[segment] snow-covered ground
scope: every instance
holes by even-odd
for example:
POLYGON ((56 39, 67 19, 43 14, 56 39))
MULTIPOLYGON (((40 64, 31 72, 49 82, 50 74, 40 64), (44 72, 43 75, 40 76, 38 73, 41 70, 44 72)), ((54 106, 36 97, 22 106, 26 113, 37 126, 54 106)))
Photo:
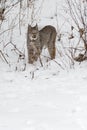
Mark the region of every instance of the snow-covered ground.
POLYGON ((17 16, 18 10, 16 5, 6 16, 6 20, 2 24, 0 32, 0 49, 3 53, 11 67, 1 60, 5 58, 0 58, 0 130, 87 130, 87 71, 86 73, 87 67, 87 62, 82 62, 84 63, 79 64, 75 62, 69 57, 68 52, 70 51, 65 50, 65 47, 69 46, 67 40, 66 36, 70 25, 67 24, 66 21, 67 13, 65 17, 64 10, 65 9, 64 0, 49 0, 42 0, 44 1, 39 0, 39 4, 37 0, 36 7, 40 8, 38 13, 37 11, 36 23, 37 21, 40 29, 45 25, 50 24, 56 27, 57 31, 59 30, 61 33, 67 33, 63 35, 61 41, 56 41, 57 53, 55 61, 48 61, 47 63, 45 57, 41 56, 42 60, 43 66, 42 68, 39 61, 33 65, 26 64, 26 70, 22 71, 27 58, 27 54, 24 61, 18 62, 18 56, 13 45, 8 43, 10 38, 20 51, 24 52, 24 47, 26 50, 26 37, 27 25, 29 21, 26 17, 28 15, 24 15, 26 11, 25 6, 27 4, 24 4, 24 10, 21 11, 24 17, 24 21, 22 21, 21 26, 21 34, 20 36, 19 26, 17 26, 12 30, 6 33, 1 34, 4 30, 12 27, 16 24, 18 24, 18 19, 14 20, 16 18, 20 18, 17 16), (17 11, 14 11, 16 7, 17 11))
POLYGON ((64 71, 52 73, 50 69, 45 69, 41 68, 41 69, 36 71, 34 79, 31 79, 31 75, 28 70, 23 72, 15 72, 6 70, 6 68, 2 68, 0 67, 0 116, 0 130, 59 130, 86 130, 87 128, 87 74, 86 72, 87 66, 86 62, 85 65, 78 65, 78 67, 74 69, 72 69, 68 72, 64 71))

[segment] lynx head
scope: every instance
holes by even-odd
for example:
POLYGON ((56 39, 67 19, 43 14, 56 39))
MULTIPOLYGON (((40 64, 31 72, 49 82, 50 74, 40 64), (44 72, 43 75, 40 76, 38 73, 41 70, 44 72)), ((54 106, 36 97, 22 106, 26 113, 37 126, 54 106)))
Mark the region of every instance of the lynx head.
POLYGON ((37 25, 33 27, 30 25, 28 25, 28 31, 29 39, 32 41, 38 39, 39 36, 39 32, 37 24, 35 24, 37 25))

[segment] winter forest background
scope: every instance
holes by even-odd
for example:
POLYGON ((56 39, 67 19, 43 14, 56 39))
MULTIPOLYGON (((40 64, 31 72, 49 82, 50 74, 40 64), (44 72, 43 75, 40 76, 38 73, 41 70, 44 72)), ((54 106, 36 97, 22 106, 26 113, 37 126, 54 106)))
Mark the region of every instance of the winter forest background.
MULTIPOLYGON (((81 1, 75 0, 70 0, 63 1, 61 4, 61 1, 52 1, 52 2, 49 0, 48 3, 46 1, 42 0, 43 1, 35 0, 29 0, 15 1, 17 0, 12 1, 8 0, 9 1, 3 0, 4 1, 1 0, 0 5, 1 5, 0 10, 0 38, 0 51, 1 59, 9 65, 12 66, 13 64, 15 69, 18 69, 17 65, 20 61, 20 68, 26 64, 27 62, 26 54, 27 56, 26 51, 27 28, 29 24, 33 26, 37 23, 40 29, 45 26, 50 24, 55 26, 57 30, 57 42, 56 40, 57 56, 56 63, 58 64, 64 69, 67 67, 73 67, 75 63, 74 59, 75 60, 80 62, 87 59, 86 53, 87 49, 87 1, 85 0, 81 1)), ((41 58, 44 63, 43 58, 45 59, 50 56, 46 55, 41 58)), ((24 69, 26 69, 25 66, 24 69)))
POLYGON ((1 71, 0 80, 0 129, 3 130, 59 130, 65 130, 63 129, 72 130, 87 130, 87 124, 86 122, 87 118, 87 75, 86 71, 87 67, 87 0, 0 0, 0 73, 1 71), (27 30, 28 24, 35 26, 37 22, 39 30, 47 25, 51 25, 55 27, 57 31, 56 46, 56 57, 54 60, 50 60, 48 51, 45 47, 41 54, 41 63, 39 60, 32 65, 27 63, 27 48, 26 44, 27 38, 27 30))

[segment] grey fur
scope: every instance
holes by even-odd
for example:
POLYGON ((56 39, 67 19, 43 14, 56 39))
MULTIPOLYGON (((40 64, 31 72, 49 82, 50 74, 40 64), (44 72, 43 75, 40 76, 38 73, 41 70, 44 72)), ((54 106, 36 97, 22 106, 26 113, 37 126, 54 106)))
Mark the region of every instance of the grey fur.
POLYGON ((28 25, 27 37, 27 41, 28 57, 28 62, 32 64, 35 60, 36 62, 41 53, 44 46, 46 46, 48 49, 51 59, 54 59, 55 57, 56 50, 55 47, 56 33, 57 35, 56 30, 53 26, 49 25, 44 27, 44 28, 39 31, 38 28, 37 24, 35 27, 30 27, 32 26, 28 25))

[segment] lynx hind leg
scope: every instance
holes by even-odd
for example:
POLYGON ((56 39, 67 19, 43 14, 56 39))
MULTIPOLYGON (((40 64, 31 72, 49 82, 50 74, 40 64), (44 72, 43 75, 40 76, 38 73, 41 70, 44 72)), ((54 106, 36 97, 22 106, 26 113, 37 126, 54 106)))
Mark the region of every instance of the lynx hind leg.
POLYGON ((51 60, 55 59, 56 50, 55 45, 54 43, 50 43, 51 45, 52 46, 48 46, 48 50, 51 58, 51 60))
POLYGON ((51 38, 51 39, 48 45, 48 49, 51 59, 51 60, 55 59, 56 51, 55 43, 56 37, 55 38, 51 38))
POLYGON ((51 59, 51 60, 55 59, 56 51, 55 43, 56 41, 56 36, 57 34, 55 30, 54 30, 51 35, 50 40, 48 44, 48 49, 51 59))

